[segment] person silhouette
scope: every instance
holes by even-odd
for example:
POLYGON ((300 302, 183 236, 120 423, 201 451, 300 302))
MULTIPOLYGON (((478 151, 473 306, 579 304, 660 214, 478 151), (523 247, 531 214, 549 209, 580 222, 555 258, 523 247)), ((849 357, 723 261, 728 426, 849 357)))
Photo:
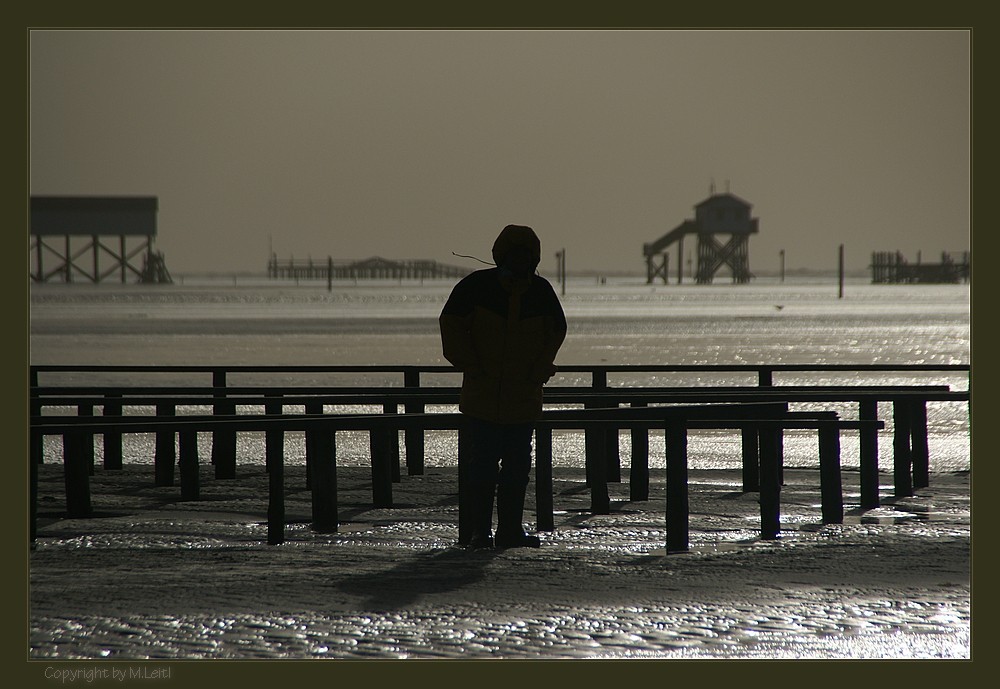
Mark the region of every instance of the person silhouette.
POLYGON ((465 546, 471 549, 525 547, 540 547, 540 538, 525 533, 522 521, 526 489, 529 481, 534 425, 542 412, 543 386, 555 373, 554 359, 567 334, 567 322, 560 302, 549 282, 535 273, 541 254, 540 240, 530 226, 506 225, 494 241, 492 254, 496 267, 472 272, 455 285, 439 317, 443 356, 463 373, 459 411, 468 418, 469 445, 467 479, 459 482, 464 504, 472 511, 470 538, 465 546), (494 499, 496 503, 497 526, 495 537, 492 531, 494 499))

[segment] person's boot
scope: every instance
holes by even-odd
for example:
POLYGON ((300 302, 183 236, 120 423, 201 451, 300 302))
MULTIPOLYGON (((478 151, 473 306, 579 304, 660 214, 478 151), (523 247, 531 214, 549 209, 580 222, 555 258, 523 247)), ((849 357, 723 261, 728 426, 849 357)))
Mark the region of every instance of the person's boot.
POLYGON ((497 507, 498 525, 494 539, 494 543, 497 548, 540 547, 540 539, 536 536, 525 534, 522 521, 525 492, 525 487, 513 487, 502 484, 497 488, 497 507))
POLYGON ((491 549, 495 546, 492 530, 495 486, 487 484, 470 488, 469 504, 474 515, 472 530, 469 541, 465 548, 469 550, 478 550, 491 549))

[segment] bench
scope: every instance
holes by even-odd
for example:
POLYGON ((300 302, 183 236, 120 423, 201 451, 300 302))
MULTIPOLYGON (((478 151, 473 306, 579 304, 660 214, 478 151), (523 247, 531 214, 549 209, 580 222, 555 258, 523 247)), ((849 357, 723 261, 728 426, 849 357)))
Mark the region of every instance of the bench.
MULTIPOLYGON (((926 404, 931 401, 969 402, 969 391, 953 391, 942 385, 890 386, 851 386, 811 386, 656 388, 546 388, 546 406, 581 405, 592 408, 608 408, 624 404, 637 408, 651 405, 772 402, 817 405, 848 402, 857 404, 859 420, 877 420, 878 402, 893 403, 894 494, 898 497, 912 496, 914 489, 929 486, 929 459, 926 404)), ((177 406, 212 406, 220 416, 235 415, 237 405, 262 407, 270 414, 280 414, 286 406, 303 406, 308 413, 321 413, 324 405, 381 405, 385 413, 396 413, 399 407, 424 409, 432 405, 455 405, 458 401, 459 388, 426 388, 256 387, 219 388, 150 386, 142 387, 40 387, 32 390, 31 403, 34 417, 48 406, 76 406, 80 415, 89 416, 100 406, 106 417, 119 417, 126 406, 154 406, 162 417, 174 416, 177 406)), ((878 476, 878 431, 868 426, 859 429, 863 508, 879 507, 878 476)), ((621 480, 616 428, 589 429, 586 455, 604 456, 610 480, 621 480)), ((235 433, 219 429, 214 434, 212 459, 218 479, 235 476, 236 456, 235 433)), ((642 471, 647 462, 648 437, 639 430, 633 430, 631 497, 636 500, 646 499, 642 471)), ((405 431, 407 471, 412 476, 423 472, 423 432, 412 429, 405 431)), ((744 491, 759 489, 755 456, 758 439, 750 431, 744 432, 744 491)), ((161 432, 157 453, 160 482, 172 482, 174 439, 161 432)), ((112 432, 105 435, 105 468, 121 467, 121 439, 112 432)), ((391 448, 398 462, 399 448, 391 448)), ((400 469, 394 464, 394 477, 400 469)))
MULTIPOLYGON (((336 488, 336 457, 332 437, 337 430, 365 430, 375 438, 398 437, 399 430, 459 430, 459 482, 462 476, 464 415, 451 413, 418 414, 319 414, 155 417, 123 416, 113 418, 40 416, 31 420, 32 445, 43 435, 63 435, 68 517, 87 517, 90 513, 89 475, 92 468, 83 447, 98 433, 151 433, 180 435, 181 499, 198 500, 199 492, 197 437, 198 432, 265 431, 269 489, 268 512, 268 544, 284 542, 284 486, 283 433, 291 431, 305 431, 312 492, 313 528, 318 531, 336 531, 338 524, 336 488)), ((780 486, 778 475, 780 456, 779 434, 785 428, 814 428, 820 431, 820 456, 824 522, 842 521, 843 509, 840 485, 839 434, 842 429, 879 428, 882 421, 842 421, 831 413, 804 414, 786 411, 782 403, 743 403, 734 405, 711 405, 546 411, 538 426, 536 483, 539 530, 552 529, 551 431, 558 428, 665 428, 669 441, 667 457, 668 495, 666 509, 668 553, 688 549, 687 470, 687 430, 693 428, 722 428, 751 429, 761 437, 761 537, 776 538, 779 532, 780 486)), ((373 502, 376 506, 392 506, 390 453, 380 452, 372 456, 373 502)), ((32 458, 32 540, 35 535, 37 481, 37 461, 32 458)), ((597 509, 601 509, 601 486, 606 491, 607 483, 599 478, 592 483, 597 509)), ((466 534, 466 526, 460 498, 459 513, 460 541, 466 534)))

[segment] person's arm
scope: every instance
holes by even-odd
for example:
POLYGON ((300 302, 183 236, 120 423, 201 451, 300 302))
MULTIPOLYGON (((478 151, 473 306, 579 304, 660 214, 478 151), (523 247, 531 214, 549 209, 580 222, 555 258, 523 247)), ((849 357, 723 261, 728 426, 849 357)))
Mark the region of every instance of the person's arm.
POLYGON ((544 293, 546 301, 546 320, 545 340, 539 355, 535 362, 530 375, 531 380, 545 384, 556 372, 554 361, 559 350, 566 337, 568 327, 564 312, 558 299, 550 285, 546 280, 544 293))
POLYGON ((454 366, 464 372, 481 370, 481 365, 473 345, 471 330, 474 307, 471 297, 468 280, 462 280, 454 288, 439 317, 439 327, 441 335, 443 356, 454 366))

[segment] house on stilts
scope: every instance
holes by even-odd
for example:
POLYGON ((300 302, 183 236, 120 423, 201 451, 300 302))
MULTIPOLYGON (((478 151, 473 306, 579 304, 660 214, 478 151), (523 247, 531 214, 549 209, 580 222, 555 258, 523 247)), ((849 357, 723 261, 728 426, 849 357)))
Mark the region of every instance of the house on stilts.
POLYGON ((660 278, 664 284, 668 283, 669 246, 676 245, 677 267, 677 284, 683 281, 683 245, 685 237, 693 234, 697 242, 697 263, 694 276, 697 284, 710 284, 719 270, 726 266, 731 269, 733 283, 748 283, 753 276, 749 268, 749 236, 758 232, 758 219, 751 217, 751 204, 728 192, 716 194, 713 187, 710 197, 696 205, 694 219, 688 219, 654 242, 644 244, 643 249, 647 270, 647 285, 660 278))

